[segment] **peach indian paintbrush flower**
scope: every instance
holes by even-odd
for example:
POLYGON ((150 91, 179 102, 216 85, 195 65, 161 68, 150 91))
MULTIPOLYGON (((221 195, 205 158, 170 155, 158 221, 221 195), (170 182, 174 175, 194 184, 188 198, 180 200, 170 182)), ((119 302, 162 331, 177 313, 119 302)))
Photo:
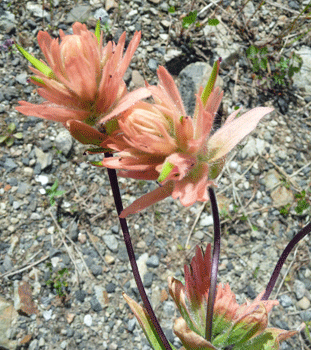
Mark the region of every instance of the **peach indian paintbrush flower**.
MULTIPOLYGON (((198 201, 208 201, 207 187, 214 184, 214 179, 218 176, 223 165, 226 154, 257 126, 258 121, 274 109, 262 107, 256 108, 235 119, 240 110, 231 114, 221 128, 211 135, 214 118, 220 104, 223 94, 218 87, 214 87, 220 65, 220 59, 215 65, 206 89, 201 88, 196 96, 196 105, 193 118, 187 116, 181 97, 172 77, 164 67, 160 67, 157 72, 160 83, 156 86, 146 85, 156 103, 152 104, 141 101, 118 116, 119 128, 101 145, 111 149, 117 153, 116 157, 104 159, 98 166, 119 169, 119 175, 136 179, 157 180, 161 186, 137 200, 122 212, 121 217, 137 212, 158 201, 171 195, 175 199, 179 198, 182 205, 189 206, 198 201)), ((113 112, 102 119, 103 123, 114 117, 119 112, 117 107, 113 112)))
POLYGON ((213 331, 211 343, 205 339, 206 308, 207 304, 210 285, 211 265, 211 246, 209 243, 203 256, 201 249, 197 246, 195 255, 191 262, 191 267, 185 266, 185 286, 179 281, 172 277, 168 279, 170 293, 179 309, 182 316, 176 320, 174 327, 175 334, 180 338, 186 349, 260 349, 275 350, 279 348, 279 343, 297 333, 296 331, 290 331, 274 328, 267 328, 268 322, 268 313, 272 310, 273 306, 278 305, 278 300, 261 300, 264 293, 263 290, 252 303, 247 302, 240 306, 236 301, 236 298, 229 285, 222 286, 218 283, 216 297, 214 306, 213 331))
MULTIPOLYGON (((206 340, 206 314, 211 275, 211 247, 209 243, 204 254, 198 246, 189 268, 186 264, 184 269, 185 285, 173 277, 168 278, 169 291, 181 315, 174 323, 174 333, 180 338, 185 350, 278 350, 281 342, 294 335, 298 332, 268 327, 268 313, 278 304, 278 300, 261 300, 264 291, 259 294, 253 302, 248 301, 241 305, 236 302, 236 298, 229 285, 218 284, 217 286, 212 325, 211 341, 206 340)), ((155 349, 162 348, 159 344, 155 329, 145 309, 124 293, 124 297, 137 319, 149 341, 150 345, 155 349)))
POLYGON ((23 101, 19 101, 21 106, 15 107, 21 113, 63 123, 78 140, 83 143, 93 143, 98 144, 104 140, 105 136, 92 127, 106 114, 110 113, 121 101, 124 107, 130 107, 135 101, 148 96, 148 92, 145 88, 137 90, 133 93, 127 94, 126 86, 123 80, 123 76, 140 41, 141 33, 137 31, 123 56, 126 34, 122 34, 117 45, 110 41, 104 48, 102 45, 103 35, 99 30, 99 21, 97 35, 87 30, 86 25, 76 22, 72 27, 73 35, 66 35, 60 29, 60 44, 58 39, 52 39, 47 32, 40 31, 37 38, 47 64, 34 58, 23 49, 17 45, 21 53, 37 68, 29 67, 35 74, 30 80, 39 87, 38 94, 48 101, 38 105, 23 101))

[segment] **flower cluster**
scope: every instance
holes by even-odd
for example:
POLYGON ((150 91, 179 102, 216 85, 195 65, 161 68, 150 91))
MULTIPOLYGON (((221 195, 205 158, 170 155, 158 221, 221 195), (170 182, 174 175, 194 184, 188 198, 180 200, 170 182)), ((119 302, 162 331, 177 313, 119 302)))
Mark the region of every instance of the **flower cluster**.
MULTIPOLYGON (((152 192, 140 198, 122 212, 121 217, 137 212, 150 205, 170 195, 175 199, 179 198, 182 205, 189 206, 198 201, 208 201, 208 195, 207 188, 214 183, 222 168, 226 154, 239 142, 256 127, 260 119, 273 109, 261 107, 256 108, 235 119, 240 110, 235 111, 227 119, 223 127, 212 134, 213 122, 223 95, 219 88, 214 86, 219 68, 220 60, 215 65, 206 89, 201 88, 196 97, 194 117, 187 116, 182 100, 174 80, 163 66, 158 69, 159 86, 146 85, 154 100, 154 104, 139 102, 118 116, 119 126, 101 146, 112 149, 116 153, 116 157, 104 159, 99 165, 120 170, 119 175, 136 179, 157 180, 161 186, 152 192)), ((103 121, 109 120, 116 115, 115 111, 105 117, 103 121)))
POLYGON ((193 118, 187 115, 180 95, 174 80, 163 66, 158 69, 159 85, 155 86, 148 85, 131 93, 127 92, 123 76, 138 45, 141 34, 136 32, 123 57, 125 33, 123 33, 117 45, 111 42, 102 48, 102 37, 97 30, 94 35, 82 23, 74 23, 73 28, 73 35, 66 35, 60 30, 61 43, 56 39, 52 39, 48 33, 40 31, 38 35, 38 42, 48 65, 35 59, 17 45, 18 49, 37 67, 31 69, 36 75, 31 78, 32 82, 39 86, 38 93, 48 101, 38 106, 21 100, 17 110, 24 114, 62 122, 76 139, 85 144, 94 144, 115 153, 115 157, 106 158, 95 165, 121 170, 118 175, 137 179, 158 180, 160 187, 137 200, 122 213, 120 217, 125 217, 171 195, 175 199, 179 198, 182 205, 189 206, 198 201, 208 201, 207 189, 219 174, 227 153, 250 132, 255 128, 260 119, 273 110, 269 108, 256 108, 237 118, 238 110, 228 117, 223 127, 212 134, 213 122, 223 95, 219 88, 214 87, 218 72, 220 61, 215 63, 209 82, 205 89, 201 88, 196 97, 196 105, 193 118), (141 101, 151 95, 154 100, 153 104, 141 101))
POLYGON ((137 31, 123 56, 126 35, 125 31, 121 36, 117 45, 110 41, 105 47, 102 46, 103 36, 99 31, 95 34, 87 30, 86 25, 76 22, 72 27, 73 35, 66 35, 60 29, 60 44, 58 39, 52 39, 47 32, 40 31, 37 38, 40 47, 44 55, 46 62, 40 61, 33 57, 17 44, 18 49, 36 68, 30 67, 35 75, 31 77, 31 81, 39 87, 38 94, 48 101, 38 105, 23 101, 19 102, 21 106, 15 108, 21 113, 46 119, 61 122, 68 128, 73 136, 84 144, 100 144, 106 137, 95 128, 99 119, 108 114, 122 101, 128 107, 136 101, 149 95, 146 89, 140 89, 127 96, 127 90, 123 76, 140 41, 141 33, 137 31))
MULTIPOLYGON (((182 316, 177 319, 174 324, 174 332, 180 339, 186 350, 221 350, 230 349, 234 350, 269 349, 278 349, 281 342, 292 336, 298 332, 268 327, 268 314, 274 306, 279 304, 277 300, 261 300, 265 291, 261 292, 253 302, 248 301, 241 305, 236 302, 236 298, 229 285, 218 284, 216 297, 214 305, 214 314, 212 324, 212 337, 211 341, 206 340, 206 312, 211 274, 211 247, 209 243, 204 255, 197 245, 196 253, 191 262, 190 269, 186 264, 184 269, 185 279, 185 285, 173 277, 168 277, 169 291, 182 316)), ((125 299, 134 313, 153 347, 156 348, 156 341, 152 336, 153 329, 144 309, 124 293, 125 299)))

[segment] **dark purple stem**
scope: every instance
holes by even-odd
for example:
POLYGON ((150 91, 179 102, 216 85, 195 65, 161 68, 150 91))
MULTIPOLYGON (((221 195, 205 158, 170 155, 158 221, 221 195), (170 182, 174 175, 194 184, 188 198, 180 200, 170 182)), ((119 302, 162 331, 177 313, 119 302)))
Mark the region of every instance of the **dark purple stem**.
POLYGON ((213 219, 214 227, 214 242, 212 262, 211 272, 210 287, 208 296, 208 300, 206 318, 206 325, 205 336, 206 340, 211 341, 212 335, 212 327, 214 306, 216 294, 217 276, 220 251, 220 221, 218 209, 217 202, 214 190, 212 187, 209 187, 209 198, 211 203, 213 219))
MULTIPOLYGON (((155 315, 146 293, 143 285, 136 261, 132 244, 127 224, 126 219, 119 218, 119 220, 123 234, 124 239, 132 270, 141 298, 153 325, 157 332, 166 350, 172 350, 172 349, 157 319, 155 315)), ((118 215, 119 216, 123 209, 122 201, 117 178, 116 171, 112 169, 107 168, 110 182, 118 215)), ((105 153, 105 157, 110 157, 113 156, 109 153, 105 153)))
POLYGON ((274 287, 283 265, 287 258, 290 253, 298 242, 311 232, 311 222, 308 224, 297 234, 295 236, 288 244, 279 259, 268 284, 265 292, 261 300, 268 300, 269 297, 274 287))

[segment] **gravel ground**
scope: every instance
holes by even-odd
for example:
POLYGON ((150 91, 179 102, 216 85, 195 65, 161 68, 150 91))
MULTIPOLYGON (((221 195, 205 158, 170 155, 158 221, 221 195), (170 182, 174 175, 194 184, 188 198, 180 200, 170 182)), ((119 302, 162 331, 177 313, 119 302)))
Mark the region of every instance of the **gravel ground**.
MULTIPOLYGON (((211 63, 220 56, 224 57, 219 82, 225 92, 219 123, 238 105, 245 110, 259 105, 275 107, 275 111, 261 122, 255 132, 230 154, 216 193, 220 204, 223 233, 219 280, 224 283, 229 282, 240 303, 253 298, 266 286, 279 256, 292 236, 310 220, 310 207, 298 215, 295 209, 299 203, 297 196, 305 191, 305 200, 310 204, 311 152, 311 83, 308 77, 310 70, 310 35, 306 35, 281 51, 277 39, 309 1, 286 1, 260 5, 261 1, 250 1, 243 8, 242 1, 218 1, 218 6, 199 0, 192 9, 189 1, 136 0, 128 1, 45 1, 45 8, 36 2, 3 0, 0 4, 0 44, 13 37, 27 50, 38 56, 39 49, 35 38, 39 30, 48 30, 54 36, 58 36, 58 27, 68 32, 73 21, 85 21, 90 29, 95 27, 97 17, 106 22, 106 38, 116 40, 125 29, 130 40, 135 30, 142 30, 142 39, 125 78, 130 89, 142 86, 145 78, 151 84, 157 83, 156 70, 158 65, 165 65, 176 78, 190 113, 193 93, 211 63), (286 78, 284 87, 271 84, 281 55, 288 59, 294 51, 304 59, 301 73, 294 76, 294 83, 286 78), (266 72, 267 81, 265 85, 255 77, 245 51, 252 43, 258 46, 266 44, 269 48, 269 67, 266 72), (198 26, 193 25, 187 30, 182 29, 181 18, 194 9, 198 9, 198 26), (215 27, 208 26, 208 18, 218 18, 221 22, 215 27), (168 13, 171 6, 177 7, 175 13, 168 13)), ((0 157, 0 308, 0 349, 151 349, 121 295, 122 290, 139 301, 139 296, 132 277, 113 202, 106 171, 89 165, 88 161, 95 157, 82 155, 85 149, 69 136, 61 125, 21 115, 14 110, 18 100, 40 101, 33 86, 26 81, 30 74, 26 61, 14 49, 6 51, 2 46, 0 59, 0 123, 2 134, 9 123, 16 123, 16 130, 24 135, 9 147, 2 143, 0 157), (57 179, 61 194, 55 197, 55 206, 50 204, 49 190, 57 179)), ((144 283, 160 321, 169 339, 179 348, 181 344, 172 332, 172 324, 178 313, 168 293, 166 278, 171 275, 183 280, 183 265, 191 260, 196 243, 203 246, 212 241, 212 223, 210 206, 199 203, 189 208, 182 207, 179 202, 169 198, 143 212, 129 218, 129 226, 144 283)), ((302 323, 311 321, 311 240, 307 236, 288 259, 273 295, 281 304, 273 310, 270 324, 285 329, 298 329, 302 323)), ((119 179, 125 205, 157 186, 152 182, 119 179)), ((281 349, 309 349, 310 345, 303 333, 281 344, 281 349)), ((303 28, 310 26, 310 21, 302 16, 300 27, 290 34, 300 35, 303 28)))

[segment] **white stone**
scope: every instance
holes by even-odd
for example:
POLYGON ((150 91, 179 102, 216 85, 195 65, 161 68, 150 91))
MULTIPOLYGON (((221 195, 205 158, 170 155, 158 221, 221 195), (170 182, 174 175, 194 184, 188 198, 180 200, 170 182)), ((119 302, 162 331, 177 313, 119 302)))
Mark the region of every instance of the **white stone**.
POLYGON ((84 316, 84 324, 89 327, 93 326, 92 325, 92 319, 91 315, 88 314, 84 316))
POLYGON ((46 310, 42 312, 42 314, 45 320, 48 321, 51 319, 52 315, 52 309, 48 310, 46 310))
POLYGON ((35 177, 35 179, 36 181, 41 183, 42 186, 43 184, 43 186, 47 184, 49 180, 48 176, 44 175, 39 175, 35 177))

